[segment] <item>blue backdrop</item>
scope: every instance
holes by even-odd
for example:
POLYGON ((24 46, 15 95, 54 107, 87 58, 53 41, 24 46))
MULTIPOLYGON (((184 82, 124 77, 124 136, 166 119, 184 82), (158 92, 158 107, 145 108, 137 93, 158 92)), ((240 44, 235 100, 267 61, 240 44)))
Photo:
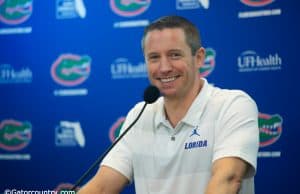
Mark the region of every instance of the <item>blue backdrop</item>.
MULTIPOLYGON (((298 193, 297 180, 299 172, 299 161, 297 143, 300 133, 297 119, 299 119, 299 65, 296 50, 299 46, 299 14, 297 1, 269 0, 246 0, 224 1, 194 0, 108 0, 104 1, 70 0, 39 1, 35 0, 0 0, 0 87, 1 91, 0 112, 0 194, 6 189, 27 190, 51 190, 70 187, 90 165, 111 143, 117 135, 126 114, 133 105, 142 99, 143 90, 148 84, 146 69, 140 45, 140 40, 145 26, 160 16, 174 14, 186 17, 200 28, 203 44, 207 51, 205 66, 199 70, 208 81, 222 88, 241 89, 247 92, 257 103, 259 109, 260 145, 257 176, 255 181, 257 194, 267 194, 298 193)), ((123 194, 134 193, 133 186, 129 186, 123 194)))

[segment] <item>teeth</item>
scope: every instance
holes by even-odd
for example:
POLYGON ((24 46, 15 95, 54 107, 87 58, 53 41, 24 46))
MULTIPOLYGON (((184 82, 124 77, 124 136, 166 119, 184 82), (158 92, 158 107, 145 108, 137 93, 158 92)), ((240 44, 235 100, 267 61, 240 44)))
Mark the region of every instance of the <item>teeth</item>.
POLYGON ((164 83, 173 81, 177 78, 175 77, 169 77, 167 78, 161 78, 161 81, 164 83))

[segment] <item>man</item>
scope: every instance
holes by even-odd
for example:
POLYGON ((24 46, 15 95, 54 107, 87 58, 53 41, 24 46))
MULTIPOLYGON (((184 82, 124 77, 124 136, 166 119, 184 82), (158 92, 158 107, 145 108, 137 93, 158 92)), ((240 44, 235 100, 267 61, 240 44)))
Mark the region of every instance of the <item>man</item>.
MULTIPOLYGON (((205 56, 205 50, 201 45, 199 34, 195 26, 184 18, 177 16, 167 16, 159 19, 146 27, 142 41, 142 46, 148 70, 149 81, 158 88, 162 95, 155 103, 148 105, 140 119, 103 161, 97 174, 80 190, 80 194, 89 193, 104 193, 113 194, 120 193, 125 186, 134 180, 136 194, 229 194, 250 194, 254 193, 253 177, 255 173, 258 147, 258 135, 257 108, 255 102, 244 92, 236 90, 223 90, 209 85, 204 78, 200 78, 199 69, 204 62, 205 56)), ((134 120, 142 107, 143 103, 138 103, 129 113, 124 124, 123 130, 134 120)))

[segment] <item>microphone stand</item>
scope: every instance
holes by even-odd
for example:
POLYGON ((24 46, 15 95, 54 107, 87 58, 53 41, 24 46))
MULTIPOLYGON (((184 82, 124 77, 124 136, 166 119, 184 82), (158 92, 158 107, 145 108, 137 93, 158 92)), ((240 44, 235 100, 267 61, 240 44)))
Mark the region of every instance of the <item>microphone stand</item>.
POLYGON ((83 175, 79 178, 71 189, 71 191, 75 191, 76 187, 78 187, 82 182, 95 167, 99 164, 110 151, 123 137, 132 127, 137 121, 139 119, 148 103, 146 101, 142 108, 139 114, 136 118, 125 130, 110 146, 99 158, 95 161, 83 175))

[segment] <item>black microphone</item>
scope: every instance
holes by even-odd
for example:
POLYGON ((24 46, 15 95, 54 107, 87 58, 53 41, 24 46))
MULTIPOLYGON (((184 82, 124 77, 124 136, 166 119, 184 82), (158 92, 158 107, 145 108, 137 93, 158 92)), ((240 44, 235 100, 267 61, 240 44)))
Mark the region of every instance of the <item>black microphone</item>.
POLYGON ((145 102, 140 112, 136 118, 124 131, 111 145, 100 157, 96 160, 84 174, 79 178, 71 189, 71 191, 75 191, 76 187, 80 185, 82 182, 90 173, 104 158, 110 151, 125 135, 133 126, 138 120, 142 114, 147 104, 151 104, 153 103, 159 98, 160 94, 160 93, 157 87, 151 85, 147 87, 144 92, 144 100, 145 102))

